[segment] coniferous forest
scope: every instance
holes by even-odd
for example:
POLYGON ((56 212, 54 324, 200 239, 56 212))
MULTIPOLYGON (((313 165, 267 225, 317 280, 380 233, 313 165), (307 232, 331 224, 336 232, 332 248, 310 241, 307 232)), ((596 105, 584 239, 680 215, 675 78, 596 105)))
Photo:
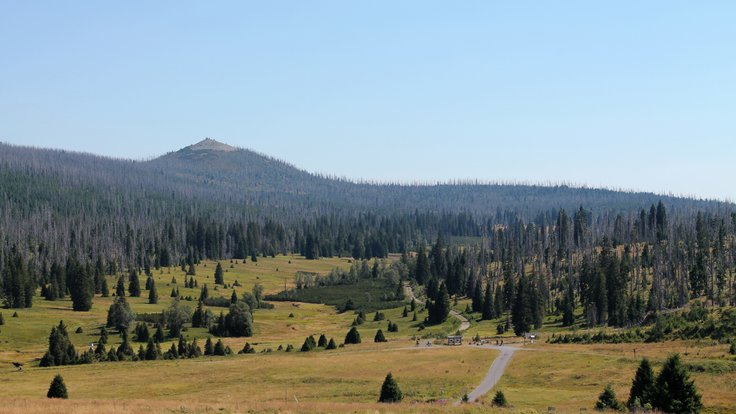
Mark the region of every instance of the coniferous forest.
MULTIPOLYGON (((0 154, 0 223, 2 291, 6 307, 31 307, 38 288, 47 299, 71 296, 76 311, 90 308, 93 293, 102 293, 104 276, 125 269, 150 274, 151 269, 172 266, 186 267, 205 259, 235 259, 296 253, 313 260, 323 257, 383 258, 392 253, 403 254, 409 277, 426 287, 431 301, 443 301, 442 294, 473 297, 473 306, 490 317, 511 310, 514 328, 519 334, 540 325, 545 315, 559 312, 570 325, 574 308, 583 307, 586 324, 621 326, 640 324, 649 312, 678 308, 694 297, 705 296, 711 304, 733 304, 736 299, 734 277, 736 250, 736 209, 729 203, 650 194, 558 186, 453 183, 426 185, 358 183, 310 174, 272 158, 209 140, 148 161, 118 160, 77 153, 3 145, 0 154)), ((441 313, 432 320, 447 318, 441 313)))

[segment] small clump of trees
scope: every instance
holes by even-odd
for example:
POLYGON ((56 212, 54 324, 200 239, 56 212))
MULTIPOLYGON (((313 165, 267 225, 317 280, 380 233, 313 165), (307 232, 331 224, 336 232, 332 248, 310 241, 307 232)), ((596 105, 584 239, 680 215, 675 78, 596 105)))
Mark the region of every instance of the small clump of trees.
MULTIPOLYGON (((634 377, 627 404, 628 408, 632 410, 643 409, 652 409, 668 413, 679 414, 691 414, 700 412, 703 406, 701 397, 685 366, 681 362, 679 355, 675 354, 667 358, 662 369, 656 379, 650 362, 645 357, 641 362, 634 377)), ((609 383, 599 397, 596 408, 602 410, 606 409, 623 410, 624 406, 617 398, 615 393, 609 383)))

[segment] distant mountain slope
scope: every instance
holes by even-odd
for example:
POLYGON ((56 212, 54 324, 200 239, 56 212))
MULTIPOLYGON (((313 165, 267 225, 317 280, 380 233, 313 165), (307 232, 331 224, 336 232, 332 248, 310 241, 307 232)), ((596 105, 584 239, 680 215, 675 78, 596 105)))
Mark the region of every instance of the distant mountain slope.
MULTIPOLYGON (((572 210, 581 207, 597 212, 634 213, 662 199, 673 212, 699 209, 709 211, 733 209, 734 204, 666 196, 640 192, 623 192, 601 189, 553 186, 489 184, 448 184, 426 185, 376 184, 357 183, 315 175, 284 162, 249 150, 236 148, 210 139, 148 161, 138 162, 63 151, 20 147, 0 144, 0 172, 23 183, 26 193, 50 203, 67 192, 77 197, 80 190, 96 194, 97 199, 114 203, 116 199, 187 200, 201 206, 216 208, 242 209, 256 215, 287 216, 297 219, 324 214, 356 214, 362 212, 386 213, 424 211, 441 213, 464 211, 479 215, 496 215, 508 211, 530 219, 541 213, 547 214, 562 208, 572 210), (53 180, 53 191, 48 185, 53 180)), ((0 190, 9 201, 19 195, 0 190)))

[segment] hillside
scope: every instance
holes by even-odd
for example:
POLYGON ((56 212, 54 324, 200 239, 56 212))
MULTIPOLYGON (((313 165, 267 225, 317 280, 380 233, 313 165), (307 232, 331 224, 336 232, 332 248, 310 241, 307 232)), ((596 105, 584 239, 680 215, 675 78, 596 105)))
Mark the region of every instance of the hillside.
POLYGON ((358 211, 390 212, 419 210, 439 212, 465 211, 481 215, 492 215, 505 210, 530 218, 541 212, 554 211, 562 208, 573 210, 581 206, 594 211, 631 212, 663 200, 673 211, 698 209, 713 210, 733 208, 733 204, 660 195, 641 192, 622 192, 603 189, 532 185, 451 183, 427 185, 357 183, 312 174, 274 158, 207 139, 201 142, 148 161, 131 161, 63 151, 20 147, 0 144, 0 169, 5 176, 18 176, 30 186, 29 191, 44 184, 35 181, 34 174, 39 173, 46 179, 56 180, 74 188, 85 187, 90 190, 113 189, 118 193, 136 192, 173 194, 178 197, 205 203, 216 200, 237 207, 244 205, 277 205, 284 211, 307 213, 354 213, 358 211))

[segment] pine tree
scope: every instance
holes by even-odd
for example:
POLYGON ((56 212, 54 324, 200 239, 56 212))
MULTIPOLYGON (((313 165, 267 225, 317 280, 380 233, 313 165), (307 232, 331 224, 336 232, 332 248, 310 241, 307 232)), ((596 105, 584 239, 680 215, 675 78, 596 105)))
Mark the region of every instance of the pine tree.
POLYGON ((116 286, 116 296, 119 297, 124 297, 125 295, 125 289, 123 277, 121 277, 123 276, 119 277, 116 286))
POLYGON ((68 394, 67 389, 62 376, 57 374, 53 379, 50 385, 49 389, 47 393, 47 398, 53 398, 68 399, 68 394))
POLYGON ((105 326, 102 326, 100 329, 100 337, 98 341, 98 342, 103 344, 107 344, 108 340, 108 332, 105 326))
POLYGON ((141 290, 140 283, 137 271, 134 269, 132 269, 129 274, 129 281, 128 292, 131 297, 141 297, 141 290))
POLYGON ((617 399, 615 392, 612 388, 611 384, 607 384, 603 392, 599 396, 599 398, 595 405, 596 409, 601 410, 611 409, 619 411, 619 410, 623 410, 623 405, 617 399))
POLYGON ((161 343, 165 340, 165 336, 162 324, 158 323, 157 325, 156 323, 156 330, 153 338, 156 343, 161 343))
POLYGON ((124 296, 117 296, 114 300, 108 311, 107 322, 107 327, 113 327, 120 331, 127 329, 131 322, 135 319, 135 315, 132 311, 124 296))
POLYGON ((433 302, 429 308, 429 313, 428 318, 430 324, 440 324, 446 321, 450 311, 450 298, 446 287, 444 283, 441 283, 437 295, 437 299, 433 302))
POLYGON ((507 400, 502 390, 498 390, 492 400, 492 405, 495 406, 502 407, 506 407, 508 404, 507 400))
POLYGON ((304 342, 300 350, 302 352, 308 352, 313 351, 316 347, 316 343, 313 336, 310 336, 306 337, 304 342))
POLYGON ((209 298, 209 291, 207 285, 205 284, 202 288, 200 294, 200 298, 199 296, 200 301, 204 301, 209 298))
POLYGON ((150 334, 147 325, 144 323, 138 323, 135 328, 134 332, 135 332, 136 339, 134 339, 138 342, 148 342, 150 338, 150 334))
POLYGON ((357 328, 353 326, 346 335, 344 343, 347 344, 357 344, 361 343, 361 339, 360 334, 357 329, 357 328))
POLYGON ((156 288, 155 283, 151 278, 148 301, 149 304, 157 304, 158 302, 158 294, 156 288))
POLYGON ((319 347, 323 348, 327 346, 327 339, 325 335, 323 334, 321 334, 318 340, 317 345, 319 347))
POLYGON ((218 261, 216 268, 214 276, 215 284, 222 285, 224 285, 224 278, 223 269, 220 263, 218 261))
POLYGON ((517 336, 522 336, 524 333, 529 332, 533 322, 532 317, 531 301, 530 294, 531 294, 527 277, 522 275, 519 279, 516 292, 516 297, 512 307, 512 319, 514 327, 514 331, 517 336))
POLYGON ((398 385, 394 379, 391 373, 388 373, 382 385, 378 402, 385 403, 390 403, 399 402, 403 399, 403 395, 398 385))
POLYGON ((486 287, 485 293, 483 298, 482 307, 482 320, 490 320, 495 317, 494 310, 492 288, 489 282, 486 287))
POLYGON ((66 273, 69 280, 69 290, 72 301, 72 306, 74 311, 89 311, 92 306, 92 300, 94 293, 94 281, 93 276, 87 270, 86 266, 84 266, 76 260, 71 258, 67 260, 66 273))
POLYGON ((214 345, 213 345, 211 337, 208 337, 205 344, 204 349, 204 355, 208 356, 214 354, 214 345))
POLYGON ((380 328, 376 333, 375 337, 374 338, 374 342, 378 343, 381 342, 387 342, 382 330, 380 328))
POLYGON ((482 281, 480 277, 478 277, 474 286, 472 294, 472 312, 482 312, 484 303, 484 299, 482 285, 482 281))
POLYGON ((230 300, 231 304, 233 304, 237 302, 238 301, 238 297, 236 292, 233 289, 230 300))
POLYGON ((655 389, 653 401, 653 407, 668 413, 679 414, 683 414, 698 413, 702 407, 701 397, 694 383, 690 378, 686 368, 682 365, 678 353, 667 359, 655 383, 655 389))
POLYGON ((225 356, 226 354, 226 349, 221 339, 218 339, 218 340, 214 347, 213 351, 213 355, 218 356, 225 356))
POLYGON ((147 360, 154 360, 158 359, 159 353, 155 343, 154 342, 153 338, 149 338, 146 348, 145 353, 144 359, 147 360))
POLYGON ((627 405, 632 410, 643 406, 647 404, 652 404, 655 388, 655 376, 648 358, 643 358, 637 370, 634 378, 632 384, 627 405))
POLYGON ((101 296, 104 297, 109 297, 110 295, 108 284, 106 278, 103 277, 101 281, 101 296))
POLYGON ((337 346, 334 340, 334 338, 330 338, 330 339, 326 347, 327 350, 333 350, 337 348, 337 346))

